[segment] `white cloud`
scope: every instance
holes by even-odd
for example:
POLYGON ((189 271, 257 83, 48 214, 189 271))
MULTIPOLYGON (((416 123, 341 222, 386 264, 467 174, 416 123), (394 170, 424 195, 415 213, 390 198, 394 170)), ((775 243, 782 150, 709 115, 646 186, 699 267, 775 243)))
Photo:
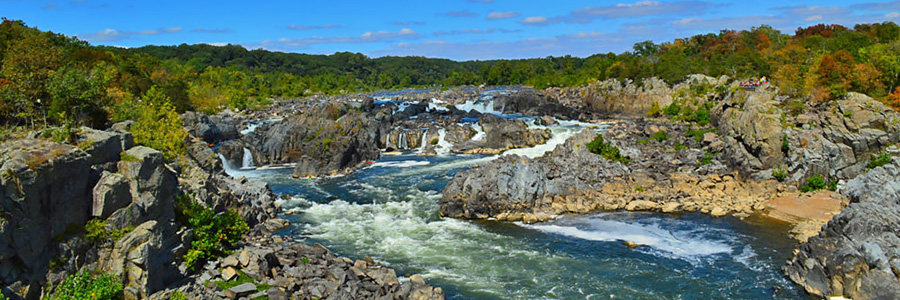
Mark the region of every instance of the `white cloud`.
POLYGON ((241 44, 246 47, 252 49, 262 48, 270 50, 283 51, 290 51, 305 48, 312 45, 321 44, 341 44, 391 42, 397 40, 404 39, 408 40, 417 39, 422 36, 410 28, 403 28, 396 32, 384 31, 370 32, 366 32, 358 36, 321 37, 299 38, 294 39, 282 38, 273 41, 269 40, 256 43, 247 43, 241 44))
POLYGON ((520 16, 519 12, 507 11, 505 12, 493 12, 489 14, 486 18, 490 20, 502 19, 515 18, 520 16))
POLYGON ((343 26, 334 24, 314 25, 304 26, 300 25, 292 24, 288 26, 288 29, 299 30, 306 30, 325 29, 329 29, 340 28, 343 26))
POLYGON ((468 34, 488 34, 498 32, 502 33, 506 33, 521 32, 521 30, 514 30, 495 28, 482 29, 474 28, 469 29, 465 29, 448 31, 440 31, 432 33, 435 36, 457 35, 468 34))
POLYGON ((892 12, 885 15, 885 17, 889 19, 895 19, 899 17, 900 17, 900 13, 896 12, 892 12))
POLYGON ((149 30, 135 31, 121 31, 113 29, 106 29, 93 33, 87 33, 76 36, 84 41, 101 42, 120 41, 134 36, 143 35, 147 36, 154 35, 178 33, 184 30, 180 27, 171 27, 169 28, 162 28, 149 30))

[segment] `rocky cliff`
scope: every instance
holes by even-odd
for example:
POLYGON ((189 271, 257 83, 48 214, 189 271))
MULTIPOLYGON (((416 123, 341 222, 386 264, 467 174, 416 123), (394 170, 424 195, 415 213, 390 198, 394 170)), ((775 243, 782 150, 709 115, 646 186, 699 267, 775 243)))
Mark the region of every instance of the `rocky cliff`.
POLYGON ((895 299, 900 293, 900 202, 900 159, 894 158, 890 164, 876 168, 847 182, 844 187, 845 193, 851 197, 851 204, 824 226, 819 234, 800 246, 794 257, 784 269, 789 278, 802 286, 811 294, 825 297, 838 296, 854 299, 895 299))

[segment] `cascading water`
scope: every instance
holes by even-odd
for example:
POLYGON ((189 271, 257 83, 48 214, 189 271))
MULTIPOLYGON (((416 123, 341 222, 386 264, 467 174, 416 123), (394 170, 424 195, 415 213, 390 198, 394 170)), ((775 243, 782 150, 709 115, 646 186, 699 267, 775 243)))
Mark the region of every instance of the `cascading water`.
POLYGON ((427 144, 426 141, 427 137, 428 129, 425 129, 422 135, 422 137, 418 148, 416 153, 420 154, 424 152, 425 149, 427 144))
MULTIPOLYGON (((308 180, 290 179, 290 169, 266 171, 253 179, 266 181, 276 194, 292 196, 279 202, 284 209, 304 211, 287 217, 295 223, 296 237, 310 243, 321 243, 341 254, 357 260, 369 256, 396 269, 399 274, 423 274, 429 283, 441 287, 451 299, 766 299, 801 299, 805 296, 779 273, 778 268, 789 255, 794 242, 783 236, 783 229, 765 229, 730 218, 713 218, 698 214, 667 215, 654 213, 619 212, 562 217, 553 221, 531 225, 493 221, 470 221, 440 217, 438 212, 442 189, 457 171, 469 166, 486 163, 501 156, 459 155, 420 156, 407 154, 398 156, 386 156, 368 167, 343 177, 308 180), (645 245, 634 250, 624 246, 623 240, 645 245)), ((558 125, 530 127, 551 129, 552 136, 547 143, 530 148, 509 150, 504 155, 516 154, 537 158, 590 125, 599 133, 607 127, 602 124, 562 121, 558 125)), ((426 144, 425 132, 420 147, 426 144)))
POLYGON ((398 137, 398 148, 401 149, 408 149, 407 136, 408 133, 404 130, 403 130, 399 132, 398 137))
POLYGON ((249 149, 245 147, 243 150, 242 165, 241 169, 254 169, 255 167, 254 161, 252 153, 249 149))
POLYGON ((435 147, 435 151, 438 155, 445 156, 449 154, 451 149, 453 145, 449 142, 445 140, 446 136, 446 129, 442 127, 439 131, 439 139, 437 145, 437 147, 435 147))

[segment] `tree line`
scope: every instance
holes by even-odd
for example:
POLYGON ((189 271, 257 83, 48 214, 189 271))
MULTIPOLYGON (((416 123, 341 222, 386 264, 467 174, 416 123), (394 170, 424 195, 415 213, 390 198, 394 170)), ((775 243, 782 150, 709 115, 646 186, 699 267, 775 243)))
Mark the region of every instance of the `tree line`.
POLYGON ((744 79, 766 77, 785 94, 819 101, 839 97, 850 91, 865 93, 899 108, 900 99, 900 26, 892 22, 856 25, 852 28, 821 24, 798 29, 790 35, 764 25, 741 31, 726 30, 658 43, 645 41, 634 44, 632 51, 620 53, 600 53, 583 58, 568 56, 510 60, 464 61, 419 57, 391 57, 371 58, 359 53, 341 52, 330 55, 317 55, 250 50, 238 45, 214 46, 207 44, 129 48, 94 46, 77 39, 27 26, 23 21, 3 18, 0 30, 0 123, 16 126, 33 126, 74 122, 99 127, 111 120, 132 118, 147 105, 170 107, 175 112, 194 110, 213 113, 226 108, 243 109, 263 106, 273 99, 299 97, 317 93, 334 94, 405 88, 469 85, 530 85, 536 88, 577 86, 612 78, 641 82, 641 78, 657 77, 674 84, 695 73, 744 79), (141 101, 149 95, 153 101, 141 101))

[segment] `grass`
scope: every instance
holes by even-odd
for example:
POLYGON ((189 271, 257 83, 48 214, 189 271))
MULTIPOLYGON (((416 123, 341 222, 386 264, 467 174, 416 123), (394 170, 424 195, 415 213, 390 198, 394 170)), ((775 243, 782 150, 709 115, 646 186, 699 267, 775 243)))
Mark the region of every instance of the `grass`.
POLYGON ((269 284, 261 283, 257 283, 254 279, 247 275, 241 270, 237 270, 238 274, 237 278, 230 281, 225 281, 221 280, 212 282, 216 285, 223 291, 236 286, 246 283, 251 283, 257 286, 257 290, 266 290, 270 288, 269 284))
POLYGON ((711 163, 713 158, 719 153, 716 152, 706 152, 703 157, 700 158, 700 165, 707 165, 711 163))
POLYGON ((695 141, 699 143, 702 141, 703 135, 712 131, 709 129, 695 129, 691 128, 686 132, 686 136, 693 137, 695 141))

